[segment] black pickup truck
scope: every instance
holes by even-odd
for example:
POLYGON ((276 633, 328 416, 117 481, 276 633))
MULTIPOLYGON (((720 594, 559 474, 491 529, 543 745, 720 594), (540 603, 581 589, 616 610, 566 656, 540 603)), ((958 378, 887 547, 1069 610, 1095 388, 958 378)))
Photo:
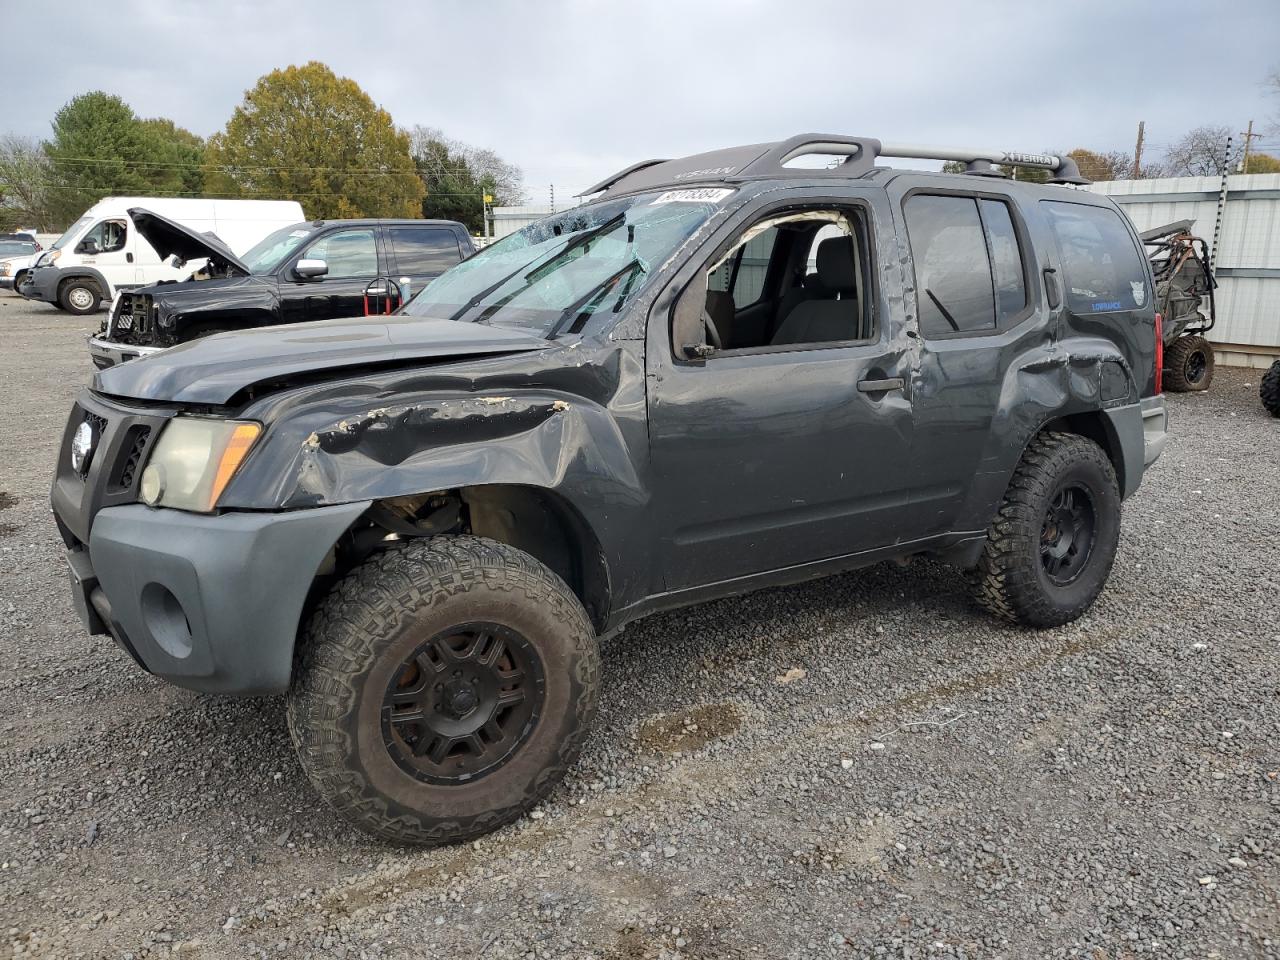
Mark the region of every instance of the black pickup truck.
POLYGON ((215 236, 200 233, 153 212, 138 207, 127 211, 138 231, 162 258, 173 256, 184 262, 206 260, 195 278, 181 282, 169 281, 121 292, 89 343, 90 357, 99 369, 212 333, 285 323, 390 313, 434 278, 474 252, 473 242, 461 222, 434 220, 340 220, 299 223, 273 232, 239 258, 215 236))
POLYGON ((220 333, 99 372, 71 409, 51 495, 80 613, 90 633, 109 634, 143 668, 185 688, 227 694, 288 693, 289 726, 304 769, 323 797, 365 829, 401 843, 464 840, 513 820, 547 794, 578 754, 595 712, 600 674, 596 638, 653 611, 919 555, 941 556, 966 573, 978 602, 996 616, 1036 628, 1062 624, 1084 613, 1103 589, 1118 546, 1121 506, 1164 446, 1166 427, 1151 269, 1129 221, 1108 198, 1070 188, 1080 177, 1067 157, 915 149, 858 137, 811 135, 633 166, 597 185, 591 202, 531 224, 443 274, 397 314, 220 333), (921 173, 877 166, 880 155, 968 160, 968 174, 921 173), (997 178, 990 161, 1051 169, 1049 186, 997 178), (836 161, 820 168, 792 165, 809 154, 836 161))

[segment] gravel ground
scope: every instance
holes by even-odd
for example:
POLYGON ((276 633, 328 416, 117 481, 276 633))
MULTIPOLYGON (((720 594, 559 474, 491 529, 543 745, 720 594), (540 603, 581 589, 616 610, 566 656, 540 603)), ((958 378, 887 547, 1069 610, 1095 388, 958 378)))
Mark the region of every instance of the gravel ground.
POLYGON ((1120 554, 1108 589, 1090 615, 1064 628, 1036 633, 995 625, 969 605, 957 575, 941 565, 887 566, 648 619, 606 643, 601 719, 577 770, 532 817, 469 846, 427 851, 390 847, 355 832, 316 802, 290 751, 281 699, 219 700, 168 687, 139 672, 108 640, 85 637, 70 607, 61 550, 47 506, 47 484, 70 398, 90 373, 81 338, 95 323, 0 295, 0 412, 0 653, 11 666, 0 680, 0 951, 19 956, 400 957, 552 958, 927 957, 1280 957, 1280 677, 1278 607, 1280 428, 1258 405, 1256 372, 1222 369, 1210 396, 1170 396, 1174 432, 1166 453, 1126 508, 1120 554))

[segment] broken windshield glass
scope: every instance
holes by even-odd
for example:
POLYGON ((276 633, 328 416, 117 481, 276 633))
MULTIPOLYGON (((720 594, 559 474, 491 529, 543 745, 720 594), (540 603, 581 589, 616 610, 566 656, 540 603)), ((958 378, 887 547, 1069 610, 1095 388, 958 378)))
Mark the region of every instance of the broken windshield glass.
POLYGON ((443 274, 402 310, 405 315, 522 327, 549 336, 587 331, 593 318, 616 316, 643 290, 658 268, 720 205, 727 190, 709 199, 703 191, 668 191, 588 204, 539 221, 489 247, 443 274))

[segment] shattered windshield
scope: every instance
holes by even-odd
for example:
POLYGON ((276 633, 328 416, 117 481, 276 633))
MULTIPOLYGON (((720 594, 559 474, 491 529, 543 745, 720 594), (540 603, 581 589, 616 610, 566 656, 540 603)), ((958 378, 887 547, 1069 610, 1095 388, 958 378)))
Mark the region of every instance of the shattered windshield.
POLYGON ((295 224, 280 229, 270 234, 244 254, 241 259, 254 275, 267 274, 273 272, 280 263, 293 254, 315 230, 308 224, 295 224))
POLYGON ((527 328, 550 338, 562 333, 581 333, 594 317, 612 318, 637 296, 665 260, 718 208, 731 189, 656 192, 585 205, 545 218, 487 248, 441 275, 403 309, 405 315, 527 328))

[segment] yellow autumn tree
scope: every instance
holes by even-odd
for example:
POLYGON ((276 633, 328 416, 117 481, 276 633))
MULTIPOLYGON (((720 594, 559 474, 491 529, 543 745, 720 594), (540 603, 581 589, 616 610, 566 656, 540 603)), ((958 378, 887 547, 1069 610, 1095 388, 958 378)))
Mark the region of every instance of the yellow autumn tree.
POLYGON ((353 79, 338 77, 328 66, 315 62, 279 69, 260 78, 230 119, 225 130, 209 139, 205 156, 205 189, 210 195, 297 200, 312 218, 419 217, 425 190, 412 159, 408 134, 397 130, 389 114, 375 104, 353 79))

